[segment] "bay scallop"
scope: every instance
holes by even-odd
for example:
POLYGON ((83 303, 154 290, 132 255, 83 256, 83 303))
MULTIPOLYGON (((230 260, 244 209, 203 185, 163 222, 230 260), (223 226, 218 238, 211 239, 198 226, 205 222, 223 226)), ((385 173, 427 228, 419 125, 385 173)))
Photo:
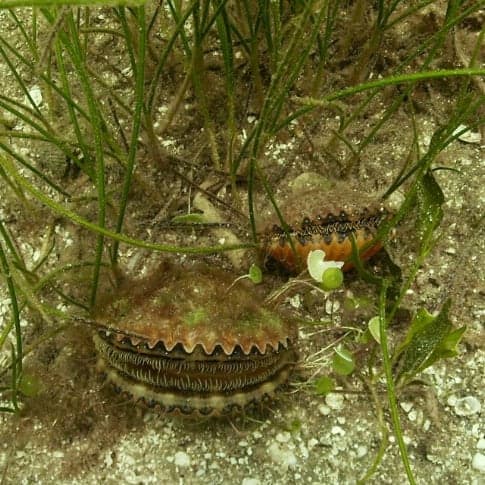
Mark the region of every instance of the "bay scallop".
POLYGON ((244 281, 234 282, 234 274, 202 263, 191 265, 175 265, 164 263, 153 276, 121 284, 116 295, 101 302, 95 316, 97 324, 94 340, 99 357, 97 367, 117 389, 137 402, 164 412, 188 416, 206 416, 234 414, 263 399, 273 396, 276 389, 287 380, 297 360, 295 348, 297 329, 294 323, 264 306, 264 300, 255 286, 244 281))
POLYGON ((331 182, 317 175, 307 173, 302 174, 278 202, 278 207, 287 226, 285 230, 274 214, 259 221, 262 253, 262 257, 267 268, 277 267, 289 273, 294 274, 305 269, 308 252, 319 249, 325 251, 325 260, 344 261, 343 271, 353 268, 349 260, 352 254, 352 236, 360 252, 360 258, 365 261, 382 249, 382 243, 374 240, 380 225, 389 218, 390 212, 379 200, 377 196, 352 187, 342 182, 331 182))

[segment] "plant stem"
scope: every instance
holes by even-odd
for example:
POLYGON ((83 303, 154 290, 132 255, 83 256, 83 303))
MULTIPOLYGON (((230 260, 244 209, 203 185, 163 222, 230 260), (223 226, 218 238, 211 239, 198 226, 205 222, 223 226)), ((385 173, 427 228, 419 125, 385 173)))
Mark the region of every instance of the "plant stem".
POLYGON ((414 477, 411 469, 406 447, 404 442, 397 404, 394 381, 392 370, 391 361, 388 348, 387 333, 388 322, 386 320, 386 298, 389 281, 383 278, 379 296, 379 324, 383 365, 385 372, 390 412, 395 435, 398 442, 402 461, 410 484, 415 485, 414 477))

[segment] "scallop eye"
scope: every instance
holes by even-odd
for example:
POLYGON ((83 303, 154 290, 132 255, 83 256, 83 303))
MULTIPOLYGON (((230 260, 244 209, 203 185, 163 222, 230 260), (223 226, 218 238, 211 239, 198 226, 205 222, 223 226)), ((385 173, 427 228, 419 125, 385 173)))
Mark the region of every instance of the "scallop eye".
POLYGON ((302 228, 305 228, 311 225, 311 221, 310 218, 306 217, 305 217, 302 222, 302 228))

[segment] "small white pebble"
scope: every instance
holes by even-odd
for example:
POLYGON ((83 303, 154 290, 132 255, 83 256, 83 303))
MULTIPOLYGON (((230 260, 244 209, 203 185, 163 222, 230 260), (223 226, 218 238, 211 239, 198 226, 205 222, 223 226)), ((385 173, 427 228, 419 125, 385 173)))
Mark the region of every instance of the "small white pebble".
POLYGON ((342 394, 334 393, 330 393, 325 397, 325 401, 327 405, 330 409, 339 410, 343 408, 343 406, 344 398, 342 394))
POLYGON ((289 302, 292 307, 296 309, 299 309, 301 306, 301 299, 299 294, 297 294, 290 298, 289 297, 289 302))
POLYGON ((315 438, 311 438, 308 442, 307 444, 307 448, 310 450, 312 450, 319 442, 315 438))
POLYGON ((335 300, 326 300, 325 305, 325 312, 330 315, 338 311, 340 307, 340 305, 339 301, 335 300))
POLYGON ((325 416, 329 415, 331 411, 329 407, 325 405, 321 404, 318 409, 319 413, 325 416))
POLYGON ((462 398, 457 399, 454 408, 454 412, 459 416, 468 416, 480 413, 481 409, 481 405, 479 400, 473 396, 467 396, 462 398))
POLYGON ((331 434, 336 435, 344 436, 345 434, 345 433, 344 429, 339 426, 333 426, 331 429, 331 434))
POLYGON ((484 449, 485 449, 485 438, 480 438, 477 443, 476 447, 481 450, 484 449))
POLYGON ((106 467, 106 468, 110 468, 113 464, 113 460, 110 452, 105 456, 104 463, 106 467))
POLYGON ((416 410, 414 410, 408 413, 408 419, 413 422, 416 421, 417 418, 417 414, 416 410))
POLYGON ((292 451, 282 447, 275 442, 274 442, 268 447, 268 452, 271 458, 274 462, 279 464, 286 468, 292 468, 296 466, 297 462, 296 456, 292 451))
POLYGON ((401 408, 407 413, 409 413, 409 410, 410 412, 413 406, 413 404, 412 402, 408 402, 404 401, 400 403, 401 408))
POLYGON ((454 407, 456 405, 457 399, 458 399, 456 395, 453 394, 449 396, 447 400, 447 404, 452 407, 454 407))
MULTIPOLYGON (((481 142, 481 136, 479 132, 467 131, 464 133, 457 137, 461 141, 465 143, 476 144, 480 144, 481 142)), ((455 131, 453 132, 453 136, 454 135, 462 131, 468 127, 465 125, 459 125, 455 131)))
POLYGON ((174 460, 174 464, 179 467, 188 467, 191 465, 191 461, 189 455, 182 451, 180 451, 175 454, 174 460))
POLYGON ((288 432, 284 432, 282 433, 278 433, 276 436, 276 440, 281 443, 288 443, 291 439, 291 434, 288 432))
POLYGON ((473 457, 472 462, 472 466, 474 469, 479 471, 483 473, 485 472, 485 455, 481 453, 476 453, 473 457))
POLYGON ((362 458, 367 455, 368 451, 367 447, 362 445, 361 445, 357 447, 356 453, 358 458, 362 458))

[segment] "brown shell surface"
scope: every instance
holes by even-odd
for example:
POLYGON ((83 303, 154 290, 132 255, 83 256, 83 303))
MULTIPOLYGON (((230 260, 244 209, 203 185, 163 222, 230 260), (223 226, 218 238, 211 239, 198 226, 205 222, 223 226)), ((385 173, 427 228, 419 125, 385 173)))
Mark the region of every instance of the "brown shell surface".
POLYGON ((148 278, 124 284, 115 298, 107 299, 100 305, 96 317, 98 327, 93 339, 99 355, 97 368, 117 389, 131 400, 162 412, 188 417, 207 417, 233 414, 272 396, 278 387, 287 380, 298 358, 294 346, 297 336, 297 326, 264 307, 263 300, 255 286, 242 281, 234 282, 234 275, 204 264, 190 266, 163 264, 156 273, 148 278))
POLYGON ((256 350, 263 354, 269 349, 277 350, 281 346, 286 347, 296 338, 297 330, 295 325, 264 307, 263 300, 254 285, 245 281, 239 281, 234 284, 235 275, 204 264, 198 264, 191 266, 161 265, 159 274, 129 284, 121 288, 117 297, 109 302, 104 302, 95 316, 99 328, 113 333, 112 338, 119 343, 128 338, 134 347, 152 349, 160 343, 168 352, 180 344, 186 353, 192 353, 199 345, 205 354, 210 355, 219 348, 227 355, 231 355, 238 348, 247 355, 256 350))

